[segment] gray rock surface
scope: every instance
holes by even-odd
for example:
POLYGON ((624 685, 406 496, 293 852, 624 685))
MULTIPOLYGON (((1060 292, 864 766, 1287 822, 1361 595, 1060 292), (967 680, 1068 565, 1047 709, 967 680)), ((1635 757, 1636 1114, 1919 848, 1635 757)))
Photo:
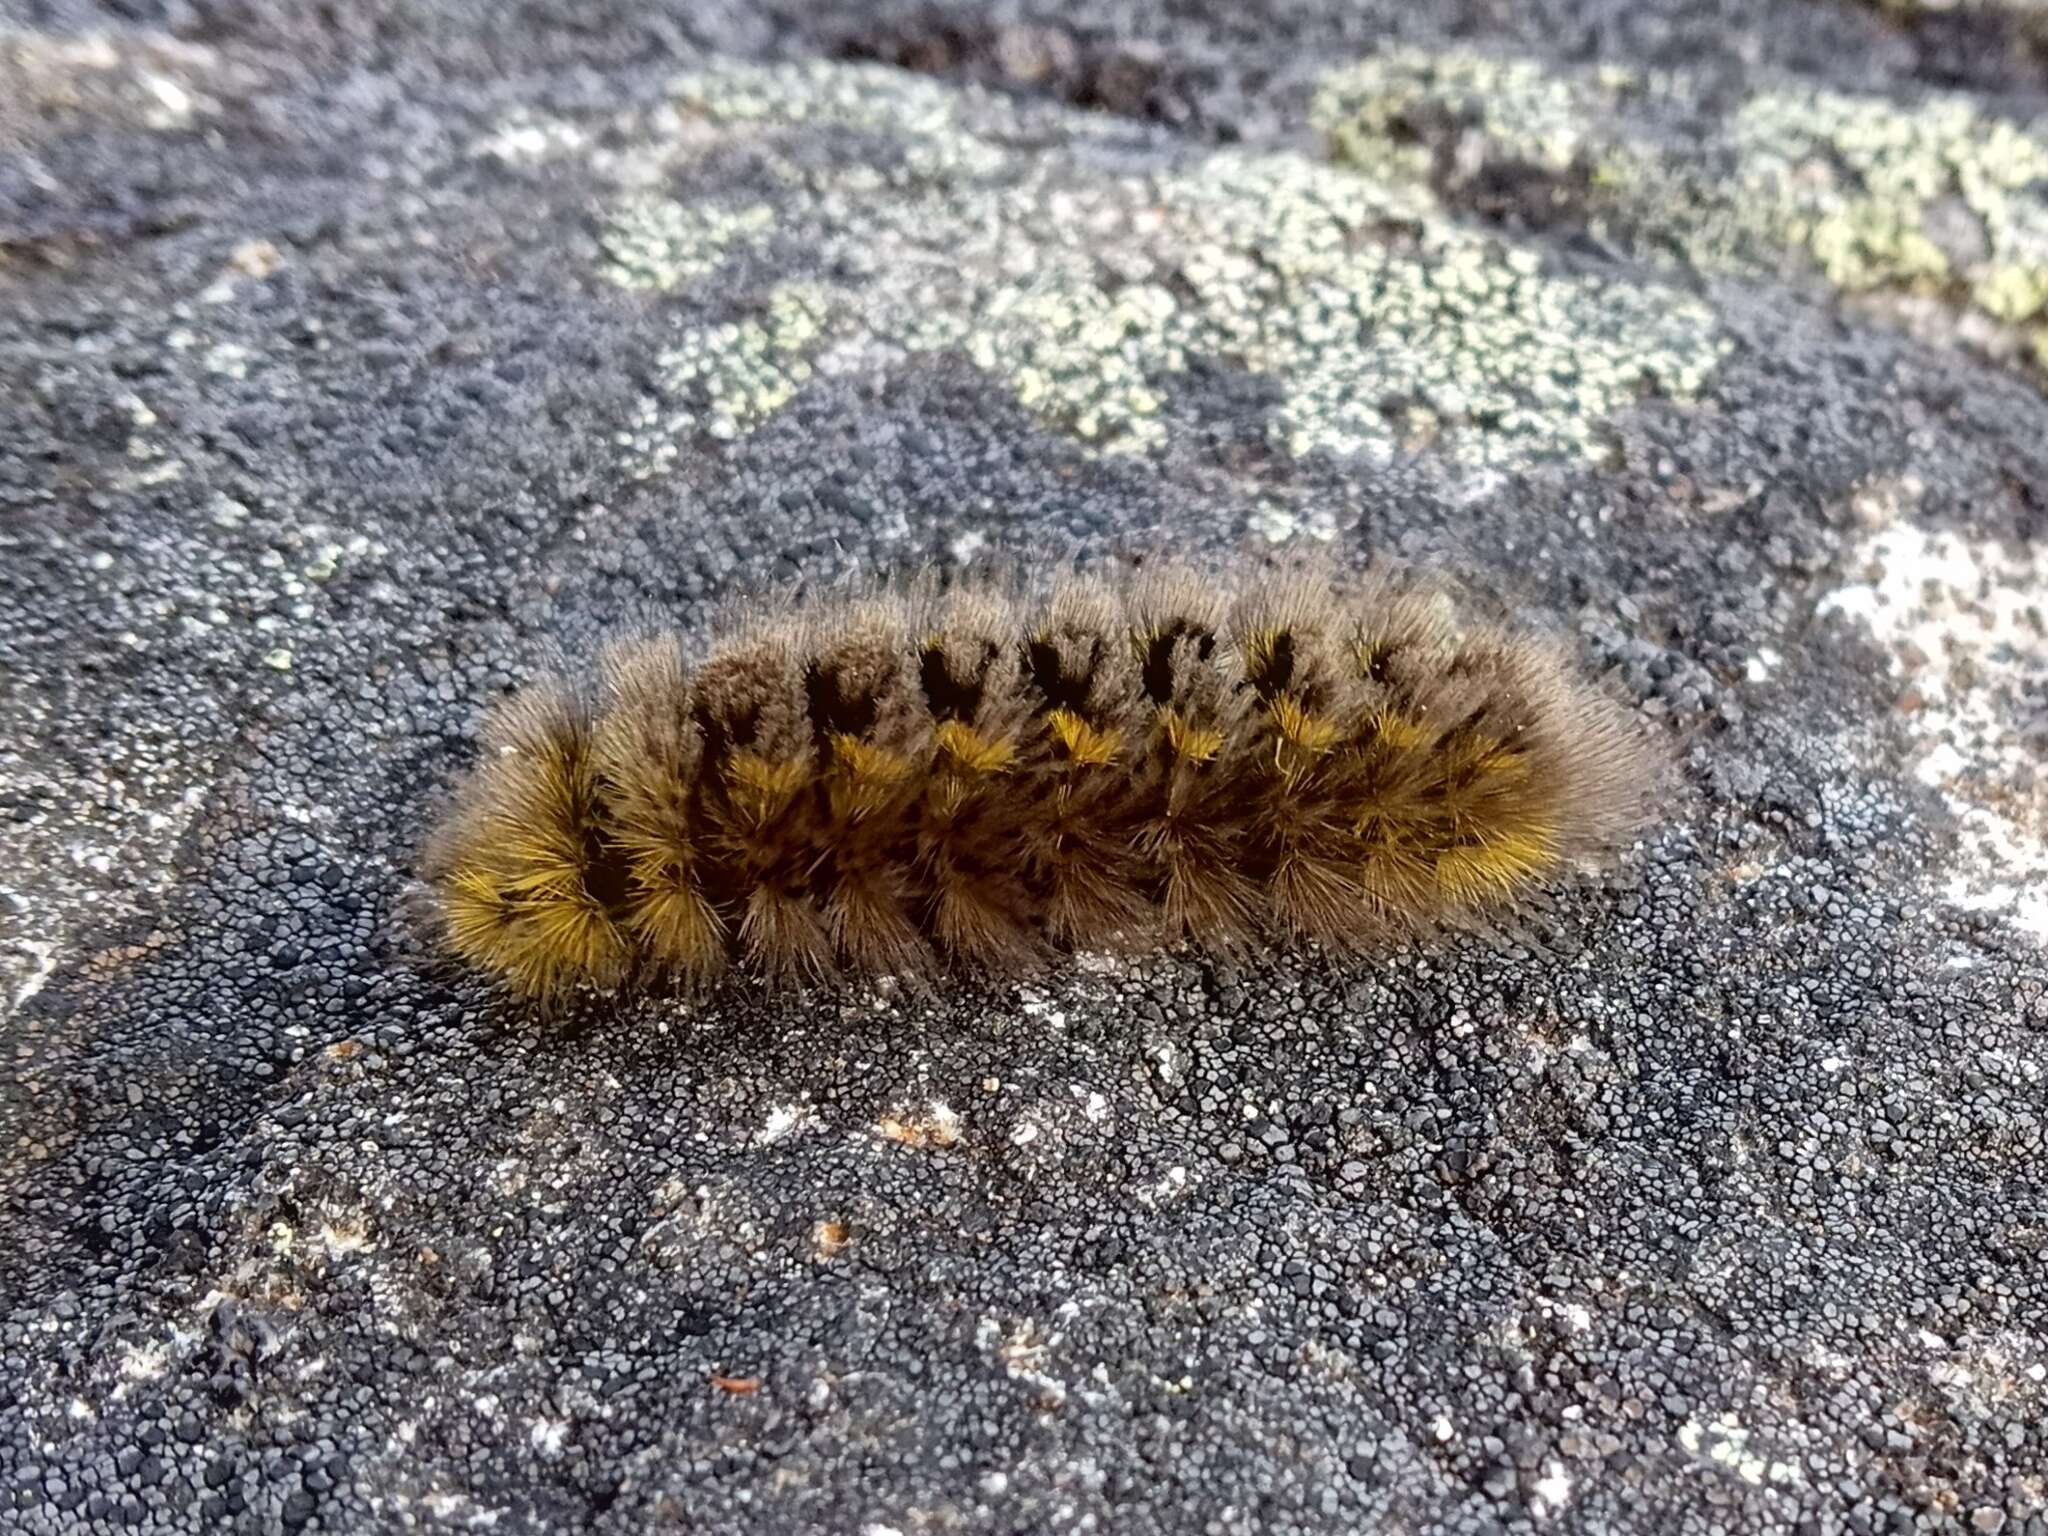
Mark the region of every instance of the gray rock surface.
POLYGON ((2048 790, 2044 790, 2048 49, 2028 7, 1585 1, 1420 7, 1383 0, 979 7, 304 4, 53 2, 0 31, 0 1372, 0 1529, 99 1530, 2048 1531, 2048 790), (404 914, 416 838, 487 702, 544 654, 655 604, 694 624, 749 585, 985 552, 1101 551, 1134 536, 1223 553, 1269 542, 1423 561, 1584 644, 1671 740, 1681 783, 1639 849, 1494 941, 1452 940, 1365 968, 1080 960, 1036 987, 597 1005, 548 1027, 436 968, 404 914))

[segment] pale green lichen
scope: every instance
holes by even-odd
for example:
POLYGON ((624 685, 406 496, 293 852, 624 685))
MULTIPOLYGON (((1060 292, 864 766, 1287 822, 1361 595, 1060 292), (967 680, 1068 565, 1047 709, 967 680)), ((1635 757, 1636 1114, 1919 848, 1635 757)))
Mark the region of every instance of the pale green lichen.
POLYGON ((1576 213, 1595 234, 1653 260, 1675 260, 1706 271, 1805 262, 1844 294, 1890 291, 1939 295, 2008 328, 2037 351, 2048 343, 2048 210, 2034 189, 2048 179, 2048 134, 1998 118, 1963 96, 1932 93, 1911 101, 1801 87, 1759 90, 1723 117, 1710 113, 1701 84, 1682 73, 1556 68, 1463 50, 1394 49, 1333 73, 1320 84, 1311 112, 1338 160, 1369 175, 1453 188, 1489 162, 1531 165, 1574 179, 1583 204, 1576 213), (1447 165, 1431 131, 1456 137, 1447 165))
POLYGON ((641 479, 662 471, 675 459, 678 439, 698 430, 723 441, 739 437, 784 407, 814 371, 807 354, 821 335, 829 314, 830 297, 813 285, 791 283, 775 286, 758 316, 714 326, 689 328, 660 358, 666 399, 643 398, 629 430, 619 433, 616 441, 631 451, 633 473, 641 479))
POLYGON ((1096 115, 1030 108, 875 67, 816 64, 715 67, 677 83, 675 121, 731 139, 751 138, 781 190, 772 212, 636 197, 617 208, 606 233, 607 273, 623 287, 713 293, 723 264, 771 245, 798 270, 765 289, 764 311, 728 325, 687 331, 665 361, 664 388, 629 435, 650 472, 667 459, 663 439, 692 427, 727 436, 767 420, 809 373, 866 369, 889 357, 954 351, 1001 379, 1038 418, 1107 452, 1148 451, 1167 441, 1172 381, 1200 356, 1273 378, 1281 387, 1270 430, 1286 451, 1387 454, 1426 443, 1466 463, 1497 465, 1599 453, 1603 422, 1651 389, 1682 399, 1699 390, 1723 349, 1710 310, 1677 290, 1549 273, 1532 252, 1457 224, 1425 187, 1366 179, 1293 154, 1221 154, 1132 171, 1128 128, 1096 115), (822 129, 807 155, 780 151, 822 129))
POLYGON ((2037 315, 2048 274, 2048 211, 2025 189, 2048 175, 2048 141, 1986 114, 1962 96, 1936 96, 1908 110, 1884 98, 1809 91, 1759 94, 1738 111, 1730 127, 1744 191, 1760 193, 1775 225, 1810 250, 1831 282, 1850 291, 1926 279, 1965 286, 1971 301, 1998 320, 2017 323, 2037 315), (1944 251, 1929 229, 1944 198, 1973 222, 1971 254, 1944 251))
POLYGON ((1559 174, 1586 160, 1608 157, 1616 148, 1601 129, 1622 97, 1642 87, 1643 76, 1613 64, 1584 72, 1557 71, 1534 59, 1501 57, 1474 51, 1395 48, 1329 75, 1320 83, 1310 115, 1333 140, 1339 158, 1352 166, 1397 179, 1426 182, 1433 174, 1434 149, 1418 118, 1425 112, 1447 112, 1520 160, 1559 174))
POLYGON ((775 226, 774 210, 760 202, 733 209, 710 207, 687 208, 668 198, 644 195, 626 200, 608 219, 601 236, 612 279, 625 286, 664 291, 716 272, 732 247, 746 245, 767 236, 775 226))

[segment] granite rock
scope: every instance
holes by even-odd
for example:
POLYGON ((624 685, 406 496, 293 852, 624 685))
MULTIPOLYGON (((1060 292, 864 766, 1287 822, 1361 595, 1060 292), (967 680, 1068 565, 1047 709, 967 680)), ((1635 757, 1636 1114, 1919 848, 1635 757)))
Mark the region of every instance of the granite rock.
POLYGON ((2040 549, 2048 484, 2048 27, 2028 4, 1227 3, 467 5, 53 0, 0 31, 0 1369, 0 1526, 10 1531, 1359 1531, 2048 1531, 2048 666, 2040 549), (408 913, 417 839, 489 701, 547 658, 652 607, 699 631, 735 592, 922 562, 1092 554, 1159 540, 1228 559, 1296 547, 1434 566, 1526 622, 1571 633, 1680 763, 1669 802, 1629 856, 1504 926, 1357 966, 1082 957, 1032 986, 599 1001, 538 1021, 437 964, 408 913))

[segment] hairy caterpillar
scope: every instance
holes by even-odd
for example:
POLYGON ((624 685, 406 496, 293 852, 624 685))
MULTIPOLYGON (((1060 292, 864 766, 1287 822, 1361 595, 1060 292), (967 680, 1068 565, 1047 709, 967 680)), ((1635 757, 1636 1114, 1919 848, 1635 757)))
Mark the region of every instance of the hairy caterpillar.
POLYGON ((423 862, 440 942, 452 956, 536 1000, 657 977, 702 985, 733 963, 771 982, 853 971, 924 978, 949 965, 1012 972, 1066 948, 1146 948, 1185 939, 1218 949, 1306 940, 1351 955, 1495 909, 1635 830, 1645 809, 1654 758, 1623 710, 1574 676, 1558 647, 1465 618, 1431 588, 1381 576, 1346 585, 1309 571, 1261 575, 1236 592, 1214 574, 1144 566, 1114 581, 1072 575, 1033 602, 985 579, 831 598, 750 619, 693 668, 674 632, 643 630, 604 649, 593 688, 545 674, 492 710, 481 754, 434 833, 423 862))

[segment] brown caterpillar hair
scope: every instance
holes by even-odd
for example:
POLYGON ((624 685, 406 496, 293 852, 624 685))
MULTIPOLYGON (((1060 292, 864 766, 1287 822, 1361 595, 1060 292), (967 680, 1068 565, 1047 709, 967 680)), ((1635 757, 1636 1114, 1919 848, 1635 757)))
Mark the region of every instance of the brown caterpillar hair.
POLYGON ((674 632, 646 631, 606 648, 592 689, 546 674, 491 711, 481 753, 430 841, 424 864, 439 941, 450 955, 536 1000, 651 978, 701 986, 733 963, 769 982, 823 977, 841 970, 925 979, 951 966, 1010 974, 1073 948, 1144 949, 1185 939, 1219 950, 1308 941, 1351 956, 1492 912, 1636 831, 1646 809, 1655 756, 1622 708, 1574 676, 1559 646, 1465 618, 1432 588, 1380 576, 1343 586, 1318 573, 1265 574, 1234 594, 1211 573, 1142 567, 1120 583, 1072 575, 1032 602, 987 579, 824 600, 748 621, 692 669, 674 632))

